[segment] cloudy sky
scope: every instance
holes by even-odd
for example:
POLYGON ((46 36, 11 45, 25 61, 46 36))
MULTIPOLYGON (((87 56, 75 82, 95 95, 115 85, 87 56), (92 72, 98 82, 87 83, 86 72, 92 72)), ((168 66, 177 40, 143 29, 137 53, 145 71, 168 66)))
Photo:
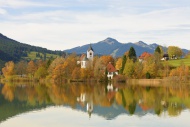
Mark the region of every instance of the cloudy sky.
POLYGON ((0 0, 0 33, 5 35, 20 42, 43 47, 54 50, 63 50, 82 45, 97 42, 105 39, 108 37, 114 38, 120 42, 123 43, 143 41, 149 44, 153 43, 157 43, 164 46, 174 45, 183 48, 190 49, 190 0, 98 0, 26 0, 0 0))

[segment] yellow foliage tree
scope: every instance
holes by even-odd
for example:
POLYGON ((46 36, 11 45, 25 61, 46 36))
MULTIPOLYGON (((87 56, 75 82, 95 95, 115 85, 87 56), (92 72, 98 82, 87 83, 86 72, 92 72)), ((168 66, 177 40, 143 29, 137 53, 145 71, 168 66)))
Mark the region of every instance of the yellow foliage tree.
POLYGON ((81 78, 84 79, 88 77, 87 73, 87 69, 83 68, 82 67, 80 71, 81 73, 81 78))
POLYGON ((122 58, 119 58, 116 63, 116 70, 120 70, 122 66, 122 58))
POLYGON ((158 69, 155 63, 153 56, 152 56, 148 58, 147 58, 145 62, 143 62, 143 74, 145 77, 146 73, 149 73, 151 76, 152 77, 158 76, 156 75, 158 70, 158 69))
POLYGON ((7 79, 14 74, 14 66, 15 66, 13 61, 8 61, 10 62, 5 63, 5 67, 3 68, 2 69, 3 74, 6 79, 7 79))
POLYGON ((124 74, 130 78, 133 78, 134 76, 135 68, 135 64, 132 59, 127 59, 125 66, 125 68, 123 72, 123 74, 124 74))
POLYGON ((177 57, 181 57, 183 53, 181 49, 179 47, 175 46, 169 46, 168 49, 168 53, 170 57, 176 56, 177 57))

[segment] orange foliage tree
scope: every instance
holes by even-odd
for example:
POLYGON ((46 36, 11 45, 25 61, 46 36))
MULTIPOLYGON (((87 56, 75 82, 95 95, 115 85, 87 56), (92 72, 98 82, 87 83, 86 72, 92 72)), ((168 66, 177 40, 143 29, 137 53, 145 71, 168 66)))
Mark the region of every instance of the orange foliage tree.
POLYGON ((170 75, 171 76, 178 76, 179 78, 179 80, 186 80, 189 74, 189 67, 187 65, 183 65, 183 63, 181 66, 176 68, 176 69, 171 70, 170 75))
POLYGON ((30 77, 34 77, 34 75, 37 69, 36 64, 35 65, 34 61, 31 60, 28 64, 27 69, 28 74, 32 76, 30 77))
POLYGON ((72 73, 72 78, 75 79, 80 79, 81 74, 80 69, 80 67, 75 67, 75 68, 72 73))
POLYGON ((100 58, 103 65, 107 66, 107 65, 110 61, 113 65, 114 61, 113 57, 108 55, 109 56, 101 56, 100 58))

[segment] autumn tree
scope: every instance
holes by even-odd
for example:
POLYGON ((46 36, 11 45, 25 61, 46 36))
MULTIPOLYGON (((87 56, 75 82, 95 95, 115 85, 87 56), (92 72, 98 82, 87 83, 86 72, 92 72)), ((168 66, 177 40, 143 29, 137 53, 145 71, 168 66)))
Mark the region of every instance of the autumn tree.
POLYGON ((170 73, 170 76, 176 76, 180 79, 178 80, 184 80, 185 81, 189 75, 189 68, 186 64, 185 66, 182 62, 181 66, 177 67, 176 69, 172 69, 170 73))
POLYGON ((30 77, 34 77, 35 72, 37 69, 37 67, 35 63, 33 63, 35 62, 31 60, 28 64, 27 69, 28 74, 32 76, 30 77))
POLYGON ((134 78, 143 78, 143 63, 141 62, 135 62, 134 69, 134 78))
POLYGON ((125 65, 125 70, 124 68, 123 74, 124 74, 130 78, 132 78, 134 75, 135 69, 135 65, 132 59, 127 59, 127 61, 125 65))
POLYGON ((77 62, 77 58, 76 54, 72 54, 68 56, 65 60, 62 67, 63 67, 63 68, 65 72, 64 78, 65 77, 66 78, 70 78, 72 75, 72 73, 75 68, 76 66, 77 68, 77 64, 76 60, 77 62))
POLYGON ((44 67, 46 67, 46 61, 41 60, 39 60, 37 61, 36 62, 37 69, 38 68, 43 66, 44 67))
POLYGON ((81 68, 80 73, 81 75, 79 76, 83 79, 87 79, 88 77, 88 70, 85 68, 81 68))
MULTIPOLYGON (((103 79, 104 78, 106 66, 107 66, 109 62, 114 63, 114 58, 113 57, 108 55, 109 56, 101 56, 100 58, 96 59, 96 63, 94 65, 94 70, 91 71, 94 72, 93 76, 99 79, 103 79)), ((88 68, 89 71, 86 71, 90 73, 90 71, 88 68)))
POLYGON ((108 55, 109 56, 101 56, 100 59, 103 65, 107 66, 107 65, 109 62, 114 63, 114 60, 112 56, 108 55))
POLYGON ((15 65, 13 61, 8 61, 10 62, 5 63, 5 67, 3 68, 2 69, 3 74, 6 79, 7 79, 14 74, 14 69, 15 65))
POLYGON ((170 73, 170 70, 171 66, 168 61, 164 61, 163 65, 163 69, 162 76, 164 77, 168 77, 170 73))
POLYGON ((72 79, 80 79, 81 74, 80 67, 75 67, 75 68, 72 73, 72 79))
POLYGON ((152 57, 147 58, 145 62, 143 62, 143 72, 144 78, 147 72, 150 73, 151 77, 156 77, 157 75, 158 68, 156 68, 155 59, 154 61, 154 56, 150 56, 152 57))
POLYGON ((122 58, 118 58, 117 62, 116 63, 116 68, 115 66, 116 70, 120 70, 122 67, 122 58))
POLYGON ((181 57, 183 53, 181 49, 179 47, 175 46, 169 46, 168 49, 168 53, 170 57, 176 56, 176 57, 180 58, 181 57))
POLYGON ((23 61, 18 62, 15 66, 15 72, 16 74, 21 76, 22 78, 23 74, 26 74, 27 66, 27 62, 23 61))
POLYGON ((64 80, 65 71, 63 65, 64 64, 60 64, 56 66, 53 70, 52 75, 52 79, 57 82, 62 83, 63 79, 64 80))
POLYGON ((63 62, 63 63, 60 61, 58 59, 57 63, 58 62, 57 66, 53 61, 52 64, 55 64, 55 67, 51 68, 53 69, 52 74, 53 79, 56 80, 60 81, 61 82, 64 80, 62 79, 67 79, 72 77, 72 73, 75 68, 77 65, 76 54, 72 54, 68 56, 63 62))
POLYGON ((105 66, 102 62, 100 58, 96 60, 96 62, 94 66, 94 76, 99 79, 103 79, 104 75, 105 66))
POLYGON ((47 70, 44 66, 40 66, 42 67, 39 67, 35 73, 34 77, 38 79, 44 79, 48 73, 47 74, 47 70))
POLYGON ((54 72, 53 72, 55 68, 61 64, 63 64, 65 60, 63 57, 57 57, 56 59, 51 62, 49 61, 48 65, 49 63, 48 67, 49 65, 48 71, 48 75, 49 73, 48 77, 51 78, 54 72))

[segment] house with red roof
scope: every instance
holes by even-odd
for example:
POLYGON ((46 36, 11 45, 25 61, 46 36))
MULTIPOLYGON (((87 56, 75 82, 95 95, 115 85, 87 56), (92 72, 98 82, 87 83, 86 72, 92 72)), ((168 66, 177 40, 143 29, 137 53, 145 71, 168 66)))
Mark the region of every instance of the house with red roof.
POLYGON ((107 73, 108 80, 109 79, 113 79, 114 74, 115 75, 118 75, 118 72, 115 68, 111 63, 110 61, 107 66, 108 75, 107 73))
POLYGON ((147 58, 153 55, 147 52, 143 52, 139 57, 139 62, 143 62, 145 58, 147 58))

